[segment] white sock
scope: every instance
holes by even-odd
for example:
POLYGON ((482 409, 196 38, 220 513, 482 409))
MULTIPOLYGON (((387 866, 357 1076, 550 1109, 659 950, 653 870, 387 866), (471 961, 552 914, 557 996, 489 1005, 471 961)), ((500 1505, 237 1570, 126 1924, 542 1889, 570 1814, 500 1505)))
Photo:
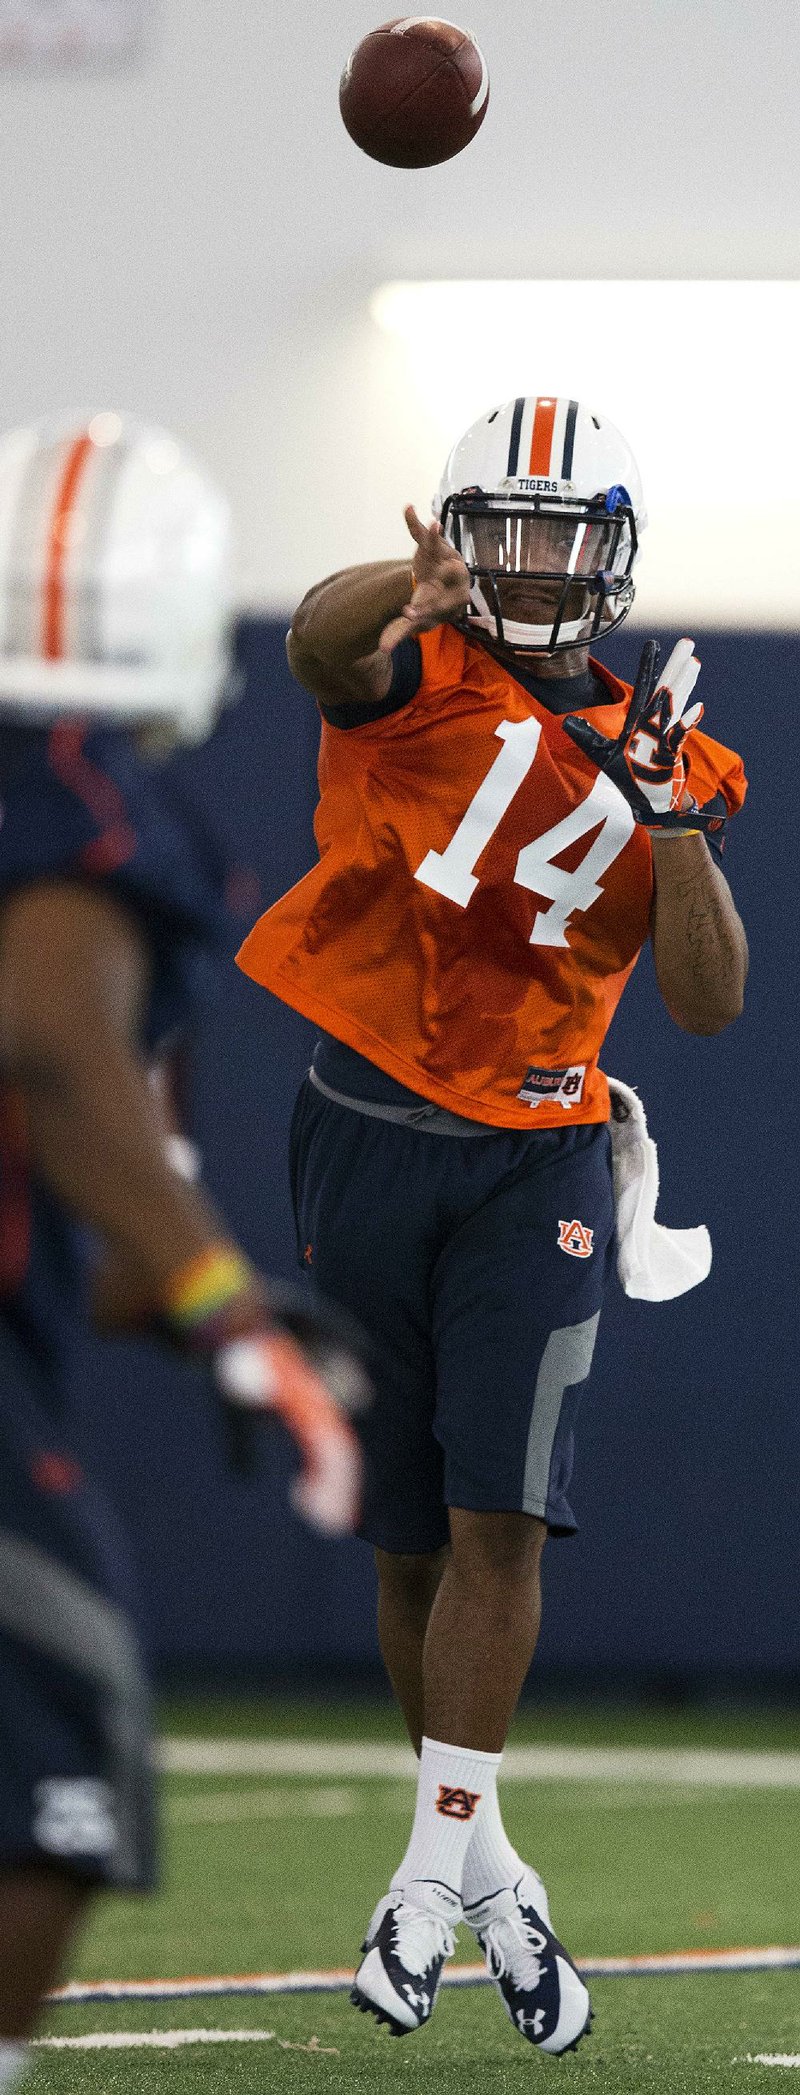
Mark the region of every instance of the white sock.
POLYGON ((474 1829, 468 1848, 462 1880, 462 1899, 465 1910, 483 1903, 500 1891, 515 1886, 526 1867, 507 1835, 502 1820, 499 1800, 495 1786, 485 1803, 474 1829))
POLYGON ((416 1903, 436 1907, 447 1902, 447 1893, 460 1900, 462 1877, 469 1846, 489 1798, 494 1796, 501 1755, 484 1753, 423 1738, 419 1768, 415 1817, 408 1848, 389 1888, 400 1889, 416 1903))
POLYGON ((28 2062, 28 2049, 25 2044, 0 2039, 0 2091, 10 2091, 19 2085, 28 2062))

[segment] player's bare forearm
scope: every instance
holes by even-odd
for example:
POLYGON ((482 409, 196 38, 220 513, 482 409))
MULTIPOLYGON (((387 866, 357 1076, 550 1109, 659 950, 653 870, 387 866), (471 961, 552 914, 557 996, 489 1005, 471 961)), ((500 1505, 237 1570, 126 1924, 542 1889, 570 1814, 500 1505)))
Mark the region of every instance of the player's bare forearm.
POLYGON ((389 622, 398 617, 413 592, 410 559, 357 566, 334 574, 311 589, 303 599, 294 616, 287 644, 289 664, 296 679, 317 696, 333 696, 338 692, 351 699, 361 697, 366 704, 385 697, 391 678, 391 655, 379 649, 380 637, 389 622))
POLYGON ((427 631, 462 614, 470 597, 470 575, 460 555, 443 535, 438 520, 423 525, 412 504, 403 512, 413 545, 407 560, 348 569, 327 579, 309 592, 295 614, 288 644, 289 662, 295 676, 319 698, 340 696, 373 705, 388 694, 392 675, 392 651, 406 637, 427 631))
POLYGON ((661 995, 674 1021, 688 1032, 709 1035, 720 1032, 741 1014, 748 966, 747 940, 728 886, 701 836, 659 838, 652 836, 655 889, 651 926, 656 974, 661 995))
POLYGON ((33 1068, 29 1064, 24 1085, 32 1161, 37 1173, 60 1201, 104 1239, 124 1269, 140 1303, 161 1301, 173 1273, 226 1235, 198 1188, 185 1182, 169 1166, 147 1086, 146 1073, 129 1055, 107 1055, 101 1064, 52 1053, 33 1068))
POLYGON ((135 1040, 149 985, 147 954, 138 927, 111 897, 94 891, 55 884, 21 892, 6 904, 0 926, 0 1057, 5 1075, 24 1095, 32 1164, 37 1174, 73 1214, 96 1231, 130 1275, 143 1300, 160 1301, 174 1271, 226 1235, 201 1190, 177 1176, 165 1154, 163 1118, 135 1040))

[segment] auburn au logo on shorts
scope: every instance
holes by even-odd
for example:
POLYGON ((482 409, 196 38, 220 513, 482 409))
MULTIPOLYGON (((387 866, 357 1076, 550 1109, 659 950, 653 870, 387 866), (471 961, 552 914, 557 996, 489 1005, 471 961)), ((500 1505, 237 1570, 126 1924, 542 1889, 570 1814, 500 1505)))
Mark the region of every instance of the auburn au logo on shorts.
POLYGON ((465 1787, 451 1787, 440 1783, 435 1808, 440 1815, 467 1822, 473 1817, 482 1793, 469 1792, 465 1787))
POLYGON ((559 1229, 558 1246, 568 1254, 581 1258, 587 1258, 592 1255, 594 1230, 574 1219, 570 1221, 559 1220, 559 1229))

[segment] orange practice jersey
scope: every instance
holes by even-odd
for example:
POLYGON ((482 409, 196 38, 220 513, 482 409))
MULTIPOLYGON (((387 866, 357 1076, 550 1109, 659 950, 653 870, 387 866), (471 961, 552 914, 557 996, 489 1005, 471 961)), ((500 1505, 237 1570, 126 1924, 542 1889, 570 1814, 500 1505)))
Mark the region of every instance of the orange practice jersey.
MULTIPOLYGON (((316 823, 320 862, 258 922, 237 956, 245 973, 415 1092, 463 1116, 498 1127, 559 1126, 608 1118, 608 1089, 596 1061, 620 996, 648 933, 652 895, 650 839, 619 792, 572 742, 560 722, 490 654, 447 625, 421 636, 423 677, 416 698, 398 711, 346 731, 323 723, 316 823)), ((690 788, 701 806, 721 792, 730 812, 740 807, 746 789, 741 760, 695 729, 685 744, 690 788)), ((601 732, 615 737, 623 724, 631 689, 595 663, 609 700, 589 713, 601 732)))

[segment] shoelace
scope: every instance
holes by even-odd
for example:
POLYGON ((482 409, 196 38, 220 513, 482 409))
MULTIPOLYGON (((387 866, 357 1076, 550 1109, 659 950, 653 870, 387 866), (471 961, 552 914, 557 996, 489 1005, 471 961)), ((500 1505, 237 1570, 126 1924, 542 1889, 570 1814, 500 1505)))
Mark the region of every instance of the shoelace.
POLYGON ((483 1933, 483 1942, 490 1955, 493 1973, 498 1978, 508 1975, 521 1990, 534 1992, 543 1974, 542 1952, 546 1947, 546 1938, 521 1908, 516 1913, 490 1924, 483 1933))
POLYGON ((455 1948, 455 1935, 445 1922, 403 1903, 394 1909, 391 1942, 393 1952, 406 1971, 415 1976, 423 1977, 437 1960, 451 1957, 455 1948))

